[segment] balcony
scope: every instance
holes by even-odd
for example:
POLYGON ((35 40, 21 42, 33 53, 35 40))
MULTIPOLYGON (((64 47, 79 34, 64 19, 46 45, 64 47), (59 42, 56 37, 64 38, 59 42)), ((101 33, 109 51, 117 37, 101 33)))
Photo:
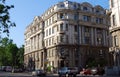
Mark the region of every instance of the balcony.
POLYGON ((112 32, 120 30, 120 27, 118 26, 112 26, 109 28, 110 32, 112 32))

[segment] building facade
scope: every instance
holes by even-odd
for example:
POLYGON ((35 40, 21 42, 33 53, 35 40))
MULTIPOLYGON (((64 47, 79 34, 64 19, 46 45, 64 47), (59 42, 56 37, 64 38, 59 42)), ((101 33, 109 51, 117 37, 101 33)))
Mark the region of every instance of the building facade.
POLYGON ((111 25, 109 29, 110 33, 110 49, 109 47, 110 52, 112 55, 111 60, 111 64, 116 66, 120 66, 120 0, 109 0, 110 4, 110 9, 108 13, 110 16, 111 25))
POLYGON ((97 66, 100 65, 100 66, 104 66, 108 64, 108 53, 109 49, 108 44, 108 29, 109 31, 108 25, 108 21, 105 9, 98 5, 97 6, 93 6, 87 2, 79 3, 68 1, 64 1, 56 4, 48 9, 45 13, 40 16, 36 16, 31 24, 26 28, 25 33, 25 49, 24 58, 25 66, 30 69, 45 69, 49 66, 51 66, 55 69, 57 69, 64 66, 75 67, 97 66))

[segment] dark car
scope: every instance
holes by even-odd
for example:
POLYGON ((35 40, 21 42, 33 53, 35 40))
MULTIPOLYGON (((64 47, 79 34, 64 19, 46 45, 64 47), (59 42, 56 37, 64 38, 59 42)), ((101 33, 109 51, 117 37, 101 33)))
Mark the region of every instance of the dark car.
POLYGON ((35 76, 46 76, 46 74, 44 70, 38 69, 39 70, 32 71, 32 75, 35 76))
POLYGON ((69 76, 76 77, 77 73, 78 73, 78 69, 75 67, 62 67, 61 70, 60 68, 58 72, 59 76, 59 77, 63 76, 66 77, 67 74, 68 76, 69 77, 69 76))
POLYGON ((58 72, 59 76, 60 77, 65 76, 66 77, 66 75, 68 72, 68 68, 67 67, 63 67, 61 68, 60 68, 58 72))

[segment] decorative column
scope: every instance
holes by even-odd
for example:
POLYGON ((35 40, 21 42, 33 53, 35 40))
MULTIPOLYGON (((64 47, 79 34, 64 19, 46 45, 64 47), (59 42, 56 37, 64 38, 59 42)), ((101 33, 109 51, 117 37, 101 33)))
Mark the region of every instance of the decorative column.
POLYGON ((93 28, 91 28, 91 44, 94 45, 94 35, 93 28))
POLYGON ((95 27, 94 32, 94 38, 95 42, 94 40, 96 46, 97 44, 97 32, 95 27))

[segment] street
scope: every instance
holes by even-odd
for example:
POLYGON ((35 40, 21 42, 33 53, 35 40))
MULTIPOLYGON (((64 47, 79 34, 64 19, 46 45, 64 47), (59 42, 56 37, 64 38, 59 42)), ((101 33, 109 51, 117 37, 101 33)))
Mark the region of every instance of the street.
MULTIPOLYGON (((30 72, 26 72, 18 73, 4 72, 0 72, 0 77, 33 77, 30 72)), ((83 76, 77 75, 77 77, 120 77, 120 76, 96 76, 98 75, 94 76, 83 76)), ((45 77, 58 77, 58 75, 56 74, 49 74, 45 77)), ((34 77, 35 77, 35 76, 34 75, 34 77)))

